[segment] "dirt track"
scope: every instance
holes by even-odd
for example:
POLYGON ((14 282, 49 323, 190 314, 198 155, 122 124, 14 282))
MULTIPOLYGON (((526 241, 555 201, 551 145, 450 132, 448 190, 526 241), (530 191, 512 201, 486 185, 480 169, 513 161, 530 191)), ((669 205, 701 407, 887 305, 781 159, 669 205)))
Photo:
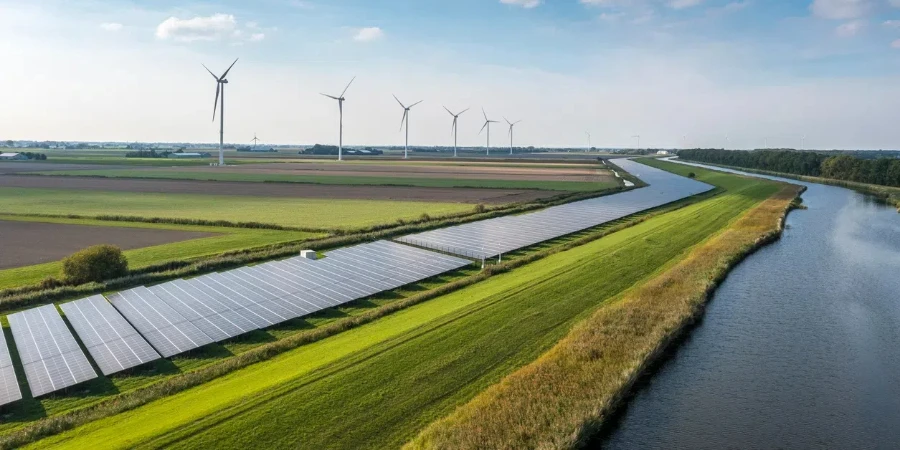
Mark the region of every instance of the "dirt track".
POLYGON ((10 268, 56 261, 88 246, 100 244, 112 244, 127 250, 210 236, 214 237, 215 233, 117 227, 77 225, 33 222, 0 221, 0 234, 3 238, 2 251, 0 251, 0 269, 10 268))
POLYGON ((282 183, 259 183, 171 180, 102 178, 41 176, 24 176, 0 175, 0 187, 42 188, 133 192, 252 196, 275 197, 388 200, 499 204, 533 200, 558 195, 560 192, 533 190, 460 188, 440 188, 389 186, 350 186, 282 183))

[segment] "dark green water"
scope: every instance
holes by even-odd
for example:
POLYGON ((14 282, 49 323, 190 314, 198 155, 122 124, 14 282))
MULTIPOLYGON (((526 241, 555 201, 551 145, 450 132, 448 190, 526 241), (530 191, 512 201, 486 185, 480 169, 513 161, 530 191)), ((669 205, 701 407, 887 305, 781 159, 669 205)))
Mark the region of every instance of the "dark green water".
POLYGON ((809 209, 791 212, 783 239, 751 256, 734 270, 718 290, 703 319, 665 363, 643 383, 611 429, 592 444, 616 449, 655 448, 900 448, 900 214, 866 196, 843 188, 784 180, 809 186, 802 198, 809 209))

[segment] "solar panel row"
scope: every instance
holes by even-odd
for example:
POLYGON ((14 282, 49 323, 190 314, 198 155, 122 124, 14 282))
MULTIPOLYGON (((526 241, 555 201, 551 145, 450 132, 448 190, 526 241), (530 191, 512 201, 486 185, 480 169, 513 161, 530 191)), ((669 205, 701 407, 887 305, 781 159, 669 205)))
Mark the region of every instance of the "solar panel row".
POLYGON ((4 405, 22 398, 15 372, 7 345, 4 333, 0 329, 0 405, 4 405))
POLYGON ((400 237, 397 241, 469 257, 484 258, 495 256, 589 228, 710 190, 713 186, 628 160, 616 160, 618 165, 648 183, 647 187, 618 194, 595 198, 548 208, 532 213, 513 216, 506 216, 400 237))
POLYGON ((97 377, 96 373, 58 313, 54 304, 40 307, 19 312, 8 316, 9 322, 32 395, 35 397, 67 387, 97 377))
POLYGON ((149 288, 141 287, 112 295, 109 300, 126 317, 160 354, 166 357, 299 317, 421 280, 467 265, 471 261, 385 241, 377 241, 330 252, 325 259, 314 261, 299 257, 164 283, 149 288))

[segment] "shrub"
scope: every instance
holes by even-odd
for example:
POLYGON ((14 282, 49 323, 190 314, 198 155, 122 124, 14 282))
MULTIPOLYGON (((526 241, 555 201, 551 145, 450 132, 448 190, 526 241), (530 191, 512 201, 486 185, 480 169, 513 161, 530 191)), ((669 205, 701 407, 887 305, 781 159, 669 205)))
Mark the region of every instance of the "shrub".
POLYGON ((105 280, 123 277, 128 274, 128 267, 127 260, 120 248, 109 245, 97 245, 80 251, 73 254, 63 260, 63 275, 69 283, 80 284, 94 281, 101 282, 105 280))
POLYGON ((687 177, 692 179, 696 177, 696 174, 693 172, 689 172, 687 177))

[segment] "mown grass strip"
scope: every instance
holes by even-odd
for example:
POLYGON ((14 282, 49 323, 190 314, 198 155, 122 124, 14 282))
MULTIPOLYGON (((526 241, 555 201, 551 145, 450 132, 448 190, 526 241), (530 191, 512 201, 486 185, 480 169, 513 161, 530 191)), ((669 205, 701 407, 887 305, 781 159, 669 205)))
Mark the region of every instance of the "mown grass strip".
POLYGON ((692 251, 689 256, 653 280, 629 292, 619 301, 606 305, 576 327, 560 342, 536 361, 510 375, 446 417, 432 424, 407 445, 407 449, 453 448, 457 449, 504 448, 571 448, 586 444, 588 438, 597 431, 647 367, 700 315, 710 294, 731 268, 750 252, 780 236, 786 214, 801 188, 795 186, 784 186, 773 196, 749 212, 718 236, 692 251))

